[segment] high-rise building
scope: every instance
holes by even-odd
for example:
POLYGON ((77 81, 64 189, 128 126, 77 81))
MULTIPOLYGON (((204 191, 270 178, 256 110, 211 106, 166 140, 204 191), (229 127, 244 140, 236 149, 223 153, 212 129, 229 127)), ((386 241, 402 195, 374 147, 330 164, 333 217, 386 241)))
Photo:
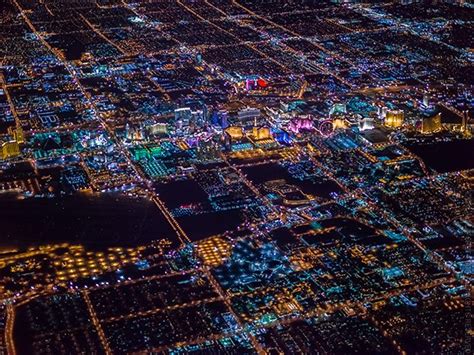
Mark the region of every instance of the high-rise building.
POLYGON ((434 133, 440 131, 442 127, 441 120, 441 113, 439 113, 435 115, 430 117, 426 117, 422 119, 421 132, 421 133, 426 134, 434 133))
POLYGON ((168 128, 166 124, 162 123, 157 123, 147 127, 148 132, 152 135, 156 135, 167 134, 168 132, 168 128))
POLYGON ((23 130, 20 125, 19 127, 13 128, 15 127, 9 127, 8 130, 8 134, 9 134, 13 137, 13 141, 14 140, 20 144, 24 143, 24 135, 23 130))
POLYGON ((243 131, 242 127, 238 126, 229 126, 225 131, 229 137, 233 140, 239 140, 243 138, 243 131))
POLYGON ((378 118, 381 120, 385 119, 386 115, 387 115, 388 109, 386 106, 378 106, 378 118))
POLYGON ((469 112, 470 111, 467 110, 463 111, 462 124, 461 131, 465 133, 467 132, 468 126, 469 116, 469 112))
POLYGON ((12 140, 12 141, 3 142, 1 145, 0 154, 0 158, 3 159, 12 158, 20 155, 20 150, 18 142, 16 140, 12 140))
POLYGON ((260 118, 261 114, 261 113, 260 109, 247 107, 248 108, 243 109, 238 112, 238 117, 239 121, 245 123, 243 122, 253 121, 256 119, 260 118))
POLYGON ((229 126, 228 119, 228 112, 225 110, 220 110, 219 112, 219 116, 220 124, 223 129, 227 128, 229 126))
POLYGON ((330 116, 334 114, 346 114, 347 112, 347 107, 345 103, 335 103, 331 108, 329 112, 329 114, 330 116))
POLYGON ((426 92, 423 96, 423 106, 425 107, 429 107, 429 97, 427 93, 426 92))
POLYGON ((404 112, 401 110, 388 110, 385 116, 384 125, 391 128, 398 128, 402 126, 404 121, 404 112))
POLYGON ((174 111, 175 119, 175 128, 180 129, 194 127, 198 126, 201 127, 205 125, 207 121, 207 109, 204 105, 201 109, 193 110, 189 107, 178 108, 174 111))
POLYGON ((252 130, 252 135, 254 139, 258 140, 262 140, 271 138, 271 135, 270 128, 266 127, 260 127, 254 126, 252 130))
POLYGON ((175 116, 175 124, 177 128, 180 128, 184 126, 188 126, 192 118, 192 112, 190 107, 185 107, 181 108, 177 108, 174 112, 175 116))
POLYGON ((332 122, 334 130, 335 129, 345 129, 347 128, 347 124, 346 121, 340 118, 337 118, 332 122))
POLYGON ((370 117, 365 117, 367 118, 362 119, 359 124, 360 124, 360 130, 362 131, 367 130, 374 129, 374 119, 370 117))

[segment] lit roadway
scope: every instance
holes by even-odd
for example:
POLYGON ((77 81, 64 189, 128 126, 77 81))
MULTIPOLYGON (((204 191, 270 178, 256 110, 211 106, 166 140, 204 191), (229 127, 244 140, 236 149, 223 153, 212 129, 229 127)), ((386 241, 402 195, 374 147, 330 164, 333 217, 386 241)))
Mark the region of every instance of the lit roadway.
POLYGON ((113 47, 119 51, 122 55, 126 55, 129 54, 125 52, 118 46, 107 37, 101 32, 100 32, 98 28, 91 23, 84 15, 80 14, 80 18, 87 24, 89 28, 93 31, 101 38, 111 45, 113 47))
MULTIPOLYGON (((210 270, 206 267, 205 271, 208 278, 214 288, 217 292, 222 298, 228 309, 233 316, 236 321, 241 329, 245 329, 245 326, 241 319, 234 311, 232 306, 231 299, 225 292, 221 287, 212 274, 210 270)), ((253 334, 249 333, 248 334, 252 344, 259 354, 265 354, 265 352, 253 334)))
MULTIPOLYGON (((393 226, 397 227, 399 231, 401 231, 404 236, 420 249, 426 253, 438 266, 449 274, 454 275, 454 270, 452 270, 438 254, 426 248, 419 240, 414 237, 407 226, 403 225, 395 218, 391 214, 374 203, 366 193, 360 189, 355 190, 351 192, 348 188, 325 167, 320 163, 317 160, 310 152, 309 155, 311 160, 318 166, 341 187, 346 193, 350 193, 355 198, 365 201, 370 206, 372 210, 383 216, 386 221, 390 222, 393 226)), ((420 158, 412 154, 412 156, 420 162, 423 162, 420 158)), ((427 172, 424 164, 421 164, 425 173, 427 172)))
POLYGON ((21 123, 10 95, 8 91, 7 83, 6 82, 3 74, 0 70, 0 83, 1 87, 3 90, 6 98, 9 105, 16 124, 16 127, 19 128, 21 127, 21 123))
MULTIPOLYGON (((194 11, 191 7, 187 6, 187 4, 179 0, 177 0, 177 3, 183 7, 197 18, 218 29, 235 39, 239 42, 241 42, 240 38, 235 35, 203 17, 199 14, 194 11)), ((282 67, 288 69, 285 65, 273 58, 268 56, 267 54, 261 51, 251 43, 247 43, 248 46, 258 53, 263 57, 273 62, 277 65, 282 67)))
POLYGON ((84 290, 80 293, 82 293, 82 297, 84 300, 88 309, 91 319, 99 337, 101 343, 105 352, 107 355, 112 354, 111 350, 105 335, 101 326, 98 318, 93 307, 88 294, 89 291, 85 290, 84 290))
MULTIPOLYGON (((153 189, 153 184, 133 162, 128 150, 116 135, 114 129, 97 113, 95 101, 87 92, 81 84, 75 70, 58 51, 51 47, 38 33, 16 0, 12 0, 18 9, 26 23, 42 42, 65 66, 79 89, 87 100, 88 105, 93 111, 101 124, 115 142, 118 149, 126 158, 129 166, 133 168, 142 183, 146 185, 151 198, 174 229, 183 245, 190 243, 189 239, 153 189)), ((105 335, 101 326, 101 322, 105 322, 146 315, 177 308, 194 306, 199 304, 222 300, 231 314, 235 317, 240 328, 236 333, 249 330, 242 320, 240 316, 235 313, 232 307, 230 295, 224 291, 215 279, 209 269, 206 267, 201 270, 206 274, 213 288, 217 292, 218 297, 194 301, 185 304, 173 305, 160 309, 155 309, 144 312, 138 312, 117 317, 112 317, 106 320, 99 320, 89 297, 89 291, 83 290, 81 293, 88 309, 91 319, 106 353, 112 353, 105 335)), ((371 208, 400 229, 407 238, 419 248, 428 253, 435 262, 444 269, 449 272, 451 276, 426 282, 422 284, 403 287, 381 294, 377 295, 370 299, 364 301, 364 303, 384 300, 411 291, 429 289, 453 281, 453 273, 442 260, 428 251, 410 232, 388 213, 379 208, 360 191, 354 191, 351 195, 367 202, 371 208)), ((285 325, 312 316, 320 316, 326 313, 332 313, 349 306, 357 310, 364 308, 361 302, 346 301, 336 304, 327 304, 324 312, 319 309, 288 319, 284 319, 265 326, 268 327, 276 324, 285 325)), ((16 354, 13 339, 13 328, 15 317, 15 311, 13 305, 8 305, 6 309, 7 319, 5 327, 5 335, 8 354, 16 354)), ((199 19, 237 39, 237 37, 204 18, 183 2, 177 2, 199 19)), ((270 202, 265 200, 260 193, 239 169, 234 169, 246 185, 269 206, 273 206, 270 202)), ((320 167, 324 172, 341 186, 345 192, 349 193, 348 188, 338 181, 326 167, 322 166, 312 154, 300 148, 310 156, 312 161, 320 167)), ((249 334, 252 344, 259 353, 265 353, 253 335, 249 334)), ((344 78, 339 78, 325 68, 318 66, 323 72, 335 77, 344 82, 344 78)), ((260 52, 255 46, 249 45, 263 56, 280 65, 282 64, 260 52)), ((83 18, 98 35, 108 41, 93 25, 83 18)), ((235 5, 240 7, 250 14, 262 18, 234 1, 235 5)), ((179 345, 196 344, 196 339, 181 343, 179 345)), ((266 19, 262 19, 273 25, 288 31, 289 30, 266 19)), ((220 339, 222 335, 211 335, 208 339, 220 339)), ((328 53, 324 47, 314 44, 321 50, 328 53)), ((132 8, 123 1, 123 5, 135 12, 132 8)), ((53 291, 48 289, 41 292, 47 294, 53 291)), ((5 87, 4 79, 0 78, 2 87, 5 87)), ((143 280, 130 281, 130 283, 142 282, 143 280)), ((24 302, 28 301, 30 297, 26 297, 24 302)), ((162 277, 170 277, 169 274, 162 277)), ((292 33, 299 38, 298 34, 292 33)), ((14 111, 15 119, 18 121, 14 111)), ((37 293, 31 297, 36 297, 37 293)))
POLYGON ((183 245, 189 243, 190 241, 186 234, 178 224, 159 198, 153 188, 153 182, 146 177, 141 170, 136 167, 133 163, 130 154, 128 150, 116 135, 114 130, 97 112, 93 98, 84 88, 81 84, 75 69, 65 60, 62 54, 50 46, 48 42, 40 35, 34 26, 25 14, 23 10, 16 0, 12 1, 17 7, 26 23, 44 45, 47 48, 52 52, 68 71, 71 76, 73 81, 87 100, 88 105, 102 125, 104 129, 108 132, 110 136, 115 142, 118 149, 127 160, 128 165, 135 171, 141 182, 145 182, 152 200, 159 208, 165 217, 171 224, 172 228, 176 231, 178 237, 183 245))
MULTIPOLYGON (((233 4, 241 8, 251 15, 256 17, 276 27, 281 29, 299 39, 303 40, 307 40, 296 32, 292 31, 287 28, 257 14, 246 7, 242 5, 236 1, 232 1, 233 4)), ((312 63, 323 73, 327 75, 331 76, 335 78, 349 87, 355 86, 351 83, 350 83, 343 78, 319 64, 315 62, 312 63)), ((328 54, 332 57, 353 65, 353 63, 351 63, 346 59, 341 57, 337 54, 330 51, 318 43, 314 41, 310 40, 313 45, 323 52, 328 54)), ((296 55, 299 56, 299 55, 296 51, 292 50, 287 46, 285 46, 286 49, 296 55)))
POLYGON ((13 330, 15 319, 15 312, 14 307, 10 304, 9 303, 6 307, 6 315, 5 334, 4 332, 5 337, 7 354, 11 355, 15 355, 16 353, 13 336, 13 330))
MULTIPOLYGON (((414 237, 407 226, 403 225, 387 211, 381 208, 371 200, 367 193, 359 189, 351 191, 351 195, 366 202, 370 206, 372 210, 383 216, 386 221, 390 222, 393 226, 397 227, 399 231, 401 231, 404 236, 420 249, 426 253, 440 268, 453 275, 454 271, 448 267, 444 260, 436 253, 426 248, 419 240, 414 237)), ((322 166, 314 157, 310 158, 317 164, 342 187, 343 187, 346 192, 349 192, 348 188, 332 175, 330 171, 322 166)), ((426 176, 425 178, 430 178, 426 167, 422 159, 410 152, 411 157, 419 162, 426 176)))
MULTIPOLYGON (((366 7, 360 6, 353 6, 352 9, 357 12, 370 18, 376 20, 374 21, 379 21, 381 17, 388 19, 393 23, 395 23, 398 28, 406 31, 426 41, 435 43, 439 45, 443 45, 461 54, 467 55, 471 54, 470 53, 469 49, 461 49, 453 46, 445 42, 438 40, 431 35, 426 35, 415 30, 414 26, 413 26, 408 22, 404 22, 401 18, 397 18, 384 12, 383 14, 377 12, 372 9, 366 7)), ((434 27, 431 24, 430 27, 434 27)))

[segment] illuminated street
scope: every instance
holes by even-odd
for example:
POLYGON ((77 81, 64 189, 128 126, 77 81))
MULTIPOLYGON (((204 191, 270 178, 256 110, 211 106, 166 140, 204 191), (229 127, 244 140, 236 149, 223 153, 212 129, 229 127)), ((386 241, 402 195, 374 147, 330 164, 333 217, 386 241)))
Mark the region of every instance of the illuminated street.
POLYGON ((421 1, 255 0, 2 0, 0 10, 0 354, 357 354, 472 354, 472 265, 471 241, 474 236, 474 96, 474 5, 464 0, 421 1))

